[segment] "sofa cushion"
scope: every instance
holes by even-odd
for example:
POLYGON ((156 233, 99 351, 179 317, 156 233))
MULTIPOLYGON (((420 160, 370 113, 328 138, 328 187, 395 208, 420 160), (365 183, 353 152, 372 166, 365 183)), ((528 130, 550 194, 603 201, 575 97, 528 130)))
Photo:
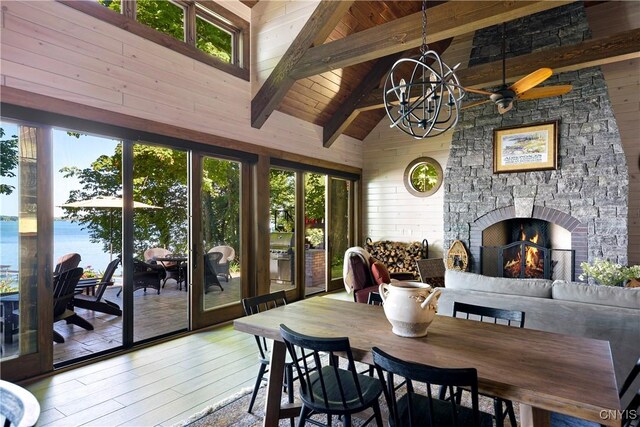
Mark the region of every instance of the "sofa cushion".
POLYGON ((640 309, 640 288, 631 288, 615 287, 600 285, 590 285, 583 283, 557 280, 553 283, 552 292, 552 298, 559 300, 580 302, 584 303, 636 309, 640 309))
POLYGON ((446 270, 445 275, 445 287, 455 289, 463 289, 513 295, 517 295, 541 298, 552 298, 552 281, 543 279, 520 279, 491 277, 482 275, 454 270, 446 270))
POLYGON ((379 285, 383 283, 388 284, 391 280, 390 274, 387 268, 381 261, 375 260, 371 266, 371 270, 375 284, 379 285))

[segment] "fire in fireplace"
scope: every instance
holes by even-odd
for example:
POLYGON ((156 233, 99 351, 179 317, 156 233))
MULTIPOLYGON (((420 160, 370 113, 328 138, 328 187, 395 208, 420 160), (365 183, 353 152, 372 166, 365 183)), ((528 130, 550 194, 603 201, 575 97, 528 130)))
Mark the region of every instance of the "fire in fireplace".
POLYGON ((552 265, 549 261, 548 246, 549 240, 547 222, 538 220, 531 220, 525 221, 511 220, 511 225, 512 235, 511 242, 503 247, 500 252, 501 259, 500 262, 503 277, 532 278, 546 278, 551 277, 551 271, 548 271, 552 265))

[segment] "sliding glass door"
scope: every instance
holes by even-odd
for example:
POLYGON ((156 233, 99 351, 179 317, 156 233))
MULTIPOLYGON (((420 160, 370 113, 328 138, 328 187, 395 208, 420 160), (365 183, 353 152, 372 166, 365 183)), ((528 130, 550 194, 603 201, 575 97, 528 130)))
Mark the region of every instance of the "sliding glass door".
POLYGON ((328 215, 328 245, 329 249, 328 256, 329 261, 328 265, 327 274, 329 278, 328 291, 339 289, 343 286, 342 276, 343 272, 343 258, 346 251, 352 244, 353 240, 353 226, 352 222, 353 214, 353 183, 347 180, 333 177, 329 177, 328 182, 328 203, 327 207, 328 215))

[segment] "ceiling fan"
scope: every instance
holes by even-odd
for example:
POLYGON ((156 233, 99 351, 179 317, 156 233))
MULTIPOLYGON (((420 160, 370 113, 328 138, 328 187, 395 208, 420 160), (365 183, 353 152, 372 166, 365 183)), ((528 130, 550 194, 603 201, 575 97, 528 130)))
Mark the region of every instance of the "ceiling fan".
POLYGON ((541 68, 531 73, 512 84, 507 87, 506 80, 505 31, 505 24, 502 24, 502 85, 494 92, 477 89, 465 88, 464 90, 468 92, 489 96, 490 99, 471 103, 464 106, 463 109, 474 107, 485 103, 492 102, 497 105, 499 114, 503 114, 512 109, 514 100, 518 99, 527 100, 558 96, 565 94, 572 90, 572 85, 560 85, 540 87, 535 87, 543 82, 551 76, 553 72, 550 68, 541 68))

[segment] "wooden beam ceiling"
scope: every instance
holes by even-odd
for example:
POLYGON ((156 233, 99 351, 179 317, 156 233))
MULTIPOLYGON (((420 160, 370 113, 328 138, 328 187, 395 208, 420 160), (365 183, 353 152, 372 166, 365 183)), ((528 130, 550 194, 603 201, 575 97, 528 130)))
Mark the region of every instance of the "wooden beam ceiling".
POLYGON ((310 47, 324 42, 353 2, 344 0, 338 1, 322 0, 276 66, 251 102, 251 125, 255 128, 260 128, 282 100, 295 81, 291 76, 291 71, 296 65, 300 59, 310 47))
MULTIPOLYGON (((555 73, 571 71, 640 57, 640 29, 634 29, 601 39, 588 40, 576 45, 563 46, 506 59, 506 71, 507 81, 514 81, 541 67, 548 67, 553 69, 555 73)), ((457 75, 464 86, 474 88, 484 88, 499 85, 502 80, 502 61, 496 61, 457 71, 457 75)), ((355 109, 360 112, 384 107, 382 90, 374 90, 355 109)))
MULTIPOLYGON (((422 22, 422 12, 418 12, 348 36, 344 38, 308 49, 290 70, 290 78, 300 79, 332 70, 346 67, 417 47, 421 44, 422 22)), ((427 17, 427 42, 433 42, 454 37, 508 21, 568 4, 574 1, 468 1, 460 2, 452 1, 430 8, 427 17)))

